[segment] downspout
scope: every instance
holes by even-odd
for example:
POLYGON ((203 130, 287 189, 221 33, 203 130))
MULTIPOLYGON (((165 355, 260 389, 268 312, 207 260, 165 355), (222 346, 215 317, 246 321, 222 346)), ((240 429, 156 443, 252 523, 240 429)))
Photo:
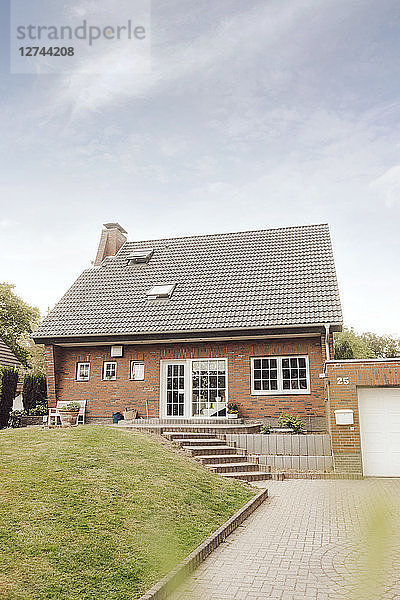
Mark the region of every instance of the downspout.
POLYGON ((329 361, 330 359, 329 337, 330 330, 330 326, 329 324, 325 324, 325 344, 326 356, 326 360, 329 361))

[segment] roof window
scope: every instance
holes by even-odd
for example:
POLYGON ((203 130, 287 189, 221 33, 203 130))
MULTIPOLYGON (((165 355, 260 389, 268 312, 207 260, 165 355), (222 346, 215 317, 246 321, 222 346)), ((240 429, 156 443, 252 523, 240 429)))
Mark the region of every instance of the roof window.
POLYGON ((138 263, 145 263, 149 262, 149 261, 152 256, 154 252, 154 249, 148 248, 150 249, 141 248, 143 249, 137 249, 132 251, 128 256, 128 258, 129 264, 138 263))
POLYGON ((153 299, 158 298, 167 298, 171 297, 172 294, 176 285, 175 283, 173 284, 154 285, 147 293, 148 297, 153 299))

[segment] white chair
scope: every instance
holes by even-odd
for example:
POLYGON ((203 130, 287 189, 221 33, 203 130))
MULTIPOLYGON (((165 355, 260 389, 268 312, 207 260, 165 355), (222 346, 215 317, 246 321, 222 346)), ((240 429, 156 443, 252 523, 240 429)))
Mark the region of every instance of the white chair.
POLYGON ((80 405, 80 409, 77 418, 76 424, 85 424, 85 418, 86 400, 74 400, 72 401, 57 401, 56 408, 49 408, 48 421, 48 425, 56 425, 61 424, 60 407, 66 406, 72 402, 76 402, 80 405))
POLYGON ((220 401, 216 401, 211 403, 209 408, 203 408, 202 410, 202 414, 207 417, 211 417, 218 416, 218 413, 224 409, 226 409, 227 404, 224 400, 224 402, 220 401))

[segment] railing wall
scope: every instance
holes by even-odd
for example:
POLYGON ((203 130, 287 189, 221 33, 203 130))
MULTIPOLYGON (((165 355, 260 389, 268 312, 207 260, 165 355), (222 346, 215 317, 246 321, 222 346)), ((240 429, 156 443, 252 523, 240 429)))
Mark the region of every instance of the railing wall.
POLYGON ((333 463, 330 436, 326 434, 285 435, 281 434, 229 434, 225 436, 227 442, 245 450, 250 454, 258 456, 260 464, 269 466, 273 469, 288 469, 298 471, 332 471, 333 463))

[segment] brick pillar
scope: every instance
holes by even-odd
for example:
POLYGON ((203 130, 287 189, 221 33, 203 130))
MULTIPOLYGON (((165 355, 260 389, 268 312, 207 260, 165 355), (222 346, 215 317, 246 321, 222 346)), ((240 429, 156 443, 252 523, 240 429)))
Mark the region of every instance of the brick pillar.
POLYGON ((48 405, 52 408, 56 407, 57 400, 56 393, 56 374, 55 353, 55 349, 53 345, 45 345, 45 361, 46 375, 47 385, 48 405))

